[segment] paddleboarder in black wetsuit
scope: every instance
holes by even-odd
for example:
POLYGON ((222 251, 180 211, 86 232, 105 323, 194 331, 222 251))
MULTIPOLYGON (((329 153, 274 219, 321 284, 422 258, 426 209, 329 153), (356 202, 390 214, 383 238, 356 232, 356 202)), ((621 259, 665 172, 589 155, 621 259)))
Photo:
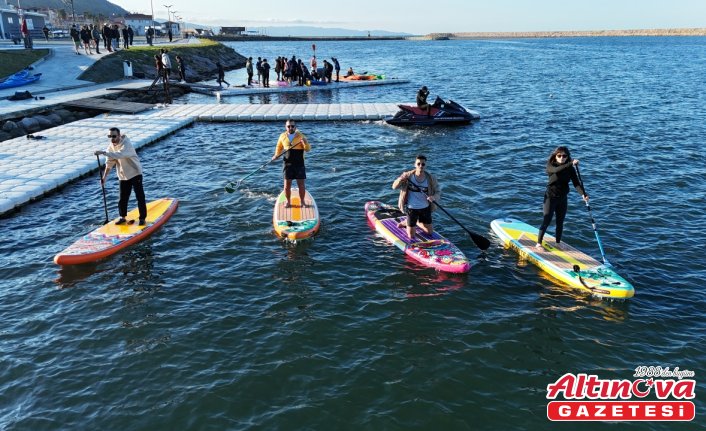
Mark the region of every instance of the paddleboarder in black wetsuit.
POLYGON ((544 217, 542 224, 539 229, 537 243, 534 247, 541 251, 543 248, 541 244, 546 230, 551 222, 553 215, 556 214, 556 232, 555 237, 557 245, 560 243, 563 231, 563 224, 568 208, 569 181, 571 181, 576 189, 582 196, 584 201, 588 202, 589 197, 585 192, 579 180, 574 166, 579 164, 579 159, 571 159, 570 152, 568 148, 564 146, 558 146, 550 155, 546 165, 546 172, 549 177, 544 197, 543 212, 544 217))
POLYGON ((281 134, 277 142, 275 153, 271 160, 273 161, 277 158, 284 152, 284 188, 286 200, 286 206, 291 208, 291 188, 292 180, 296 180, 298 188, 301 205, 305 208, 305 196, 306 192, 305 188, 306 170, 304 162, 304 152, 310 151, 311 147, 307 139, 302 133, 297 130, 295 121, 290 119, 286 123, 286 131, 281 134))

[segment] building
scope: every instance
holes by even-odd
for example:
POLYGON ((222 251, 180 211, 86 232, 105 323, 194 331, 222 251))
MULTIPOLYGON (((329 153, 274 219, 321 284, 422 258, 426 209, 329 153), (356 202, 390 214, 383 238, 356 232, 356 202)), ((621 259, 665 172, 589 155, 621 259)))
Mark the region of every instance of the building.
POLYGON ((131 26, 136 36, 144 36, 147 28, 155 25, 153 19, 152 21, 152 16, 143 14, 128 14, 124 16, 124 26, 131 26))
POLYGON ((245 27, 221 27, 220 34, 220 35, 227 36, 240 36, 246 30, 245 27))
MULTIPOLYGON (((20 11, 12 5, 8 5, 4 0, 0 4, 0 38, 5 39, 16 39, 21 38, 20 31, 21 22, 20 11)), ((33 39, 44 37, 42 30, 46 23, 46 16, 36 12, 22 11, 23 15, 26 20, 28 29, 33 39)))

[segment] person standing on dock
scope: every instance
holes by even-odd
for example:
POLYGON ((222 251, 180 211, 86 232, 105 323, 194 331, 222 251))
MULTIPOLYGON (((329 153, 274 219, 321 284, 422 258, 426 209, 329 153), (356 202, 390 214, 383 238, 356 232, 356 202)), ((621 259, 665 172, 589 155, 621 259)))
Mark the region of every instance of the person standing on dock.
POLYGON ((257 81, 260 86, 262 86, 262 58, 260 57, 258 57, 258 59, 256 63, 256 69, 257 73, 258 81, 257 81))
POLYGON ((126 135, 121 135, 118 128, 112 127, 109 134, 110 143, 106 150, 95 151, 95 156, 103 155, 107 158, 104 172, 100 180, 104 184, 111 169, 115 166, 120 183, 120 195, 118 206, 120 219, 115 223, 119 225, 128 223, 126 219, 129 199, 132 191, 134 189, 138 205, 139 217, 138 225, 142 226, 146 224, 147 211, 146 202, 143 186, 143 174, 141 164, 135 149, 126 135))
POLYGON ((317 60, 315 55, 314 54, 310 60, 310 71, 312 75, 316 76, 318 75, 317 60))
POLYGON ((248 78, 247 85, 248 87, 252 86, 253 71, 252 58, 253 57, 248 57, 247 61, 246 62, 246 70, 248 78))
POLYGON ((222 84, 225 83, 230 88, 230 84, 225 80, 225 72, 220 62, 216 63, 217 68, 217 72, 218 76, 217 81, 220 87, 222 88, 222 84))
POLYGON ((340 72, 340 65, 337 59, 338 58, 333 57, 330 59, 332 59, 334 67, 336 74, 336 82, 339 82, 340 72))
POLYGON ((438 184, 434 176, 425 170, 427 160, 426 156, 420 154, 416 157, 415 164, 415 169, 403 172, 392 184, 392 189, 400 189, 400 193, 398 203, 399 209, 407 214, 407 221, 399 223, 398 227, 406 227, 410 240, 414 240, 415 228, 418 222, 420 227, 426 234, 431 235, 433 231, 432 218, 433 202, 440 199, 440 192, 438 184))
POLYGON ((263 87, 269 87, 269 80, 270 66, 266 59, 263 59, 261 66, 262 67, 262 71, 263 87))
POLYGON ((280 74, 282 70, 281 60, 282 59, 278 56, 275 61, 275 67, 274 69, 277 76, 277 81, 281 81, 281 76, 280 74))
POLYGON ((134 32, 131 26, 129 24, 128 26, 128 30, 129 46, 133 46, 134 32))
POLYGON ((310 151, 311 147, 307 139, 302 133, 298 131, 294 120, 290 119, 285 122, 286 131, 282 132, 278 139, 274 155, 270 161, 276 160, 284 152, 284 163, 283 167, 284 179, 284 188, 286 200, 286 207, 291 207, 291 188, 292 180, 296 180, 300 197, 300 201, 304 207, 306 190, 305 186, 306 172, 304 160, 304 152, 310 151))
POLYGON ((543 250, 542 242, 545 232, 552 220, 554 214, 556 214, 556 222, 555 237, 556 245, 560 243, 563 231, 563 224, 568 208, 569 181, 572 182, 577 192, 581 194, 585 202, 588 202, 589 197, 585 192, 579 179, 575 168, 579 163, 579 159, 571 159, 570 152, 568 148, 564 146, 558 146, 550 155, 546 165, 546 173, 549 177, 544 196, 543 209, 543 220, 542 224, 539 228, 536 247, 537 250, 543 250))

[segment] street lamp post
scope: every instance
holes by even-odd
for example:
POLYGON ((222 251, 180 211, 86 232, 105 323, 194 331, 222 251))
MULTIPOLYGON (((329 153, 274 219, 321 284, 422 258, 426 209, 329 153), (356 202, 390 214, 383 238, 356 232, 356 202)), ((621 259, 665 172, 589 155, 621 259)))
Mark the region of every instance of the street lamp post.
MULTIPOLYGON (((172 11, 172 20, 176 22, 177 21, 176 14, 179 12, 177 11, 172 11)), ((169 23, 170 28, 171 30, 171 20, 169 23)))
POLYGON ((168 26, 167 30, 168 32, 171 28, 171 23, 170 8, 174 5, 165 5, 163 4, 164 7, 167 8, 168 16, 168 26))

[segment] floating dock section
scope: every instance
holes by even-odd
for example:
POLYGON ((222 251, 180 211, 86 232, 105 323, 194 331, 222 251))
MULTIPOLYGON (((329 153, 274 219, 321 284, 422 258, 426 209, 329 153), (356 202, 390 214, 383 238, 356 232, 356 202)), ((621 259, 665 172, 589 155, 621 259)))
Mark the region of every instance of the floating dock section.
POLYGON ((239 104, 187 104, 153 108, 134 115, 111 114, 109 118, 103 115, 63 125, 34 134, 38 139, 29 139, 22 137, 0 142, 0 215, 11 211, 75 180, 97 169, 97 163, 93 151, 104 148, 108 145, 107 130, 113 125, 118 125, 123 133, 129 137, 136 149, 145 146, 197 121, 213 122, 218 121, 284 121, 289 118, 299 121, 353 121, 380 120, 397 112, 398 108, 396 103, 346 104, 276 104, 265 105, 239 104))
POLYGON ((261 94, 274 94, 298 92, 336 90, 375 86, 407 84, 409 80, 392 78, 387 79, 333 82, 323 85, 299 86, 279 85, 277 81, 270 81, 270 87, 261 87, 257 85, 249 86, 239 86, 221 87, 209 85, 195 84, 173 84, 176 85, 188 85, 193 92, 220 97, 226 97, 241 96, 261 94))

